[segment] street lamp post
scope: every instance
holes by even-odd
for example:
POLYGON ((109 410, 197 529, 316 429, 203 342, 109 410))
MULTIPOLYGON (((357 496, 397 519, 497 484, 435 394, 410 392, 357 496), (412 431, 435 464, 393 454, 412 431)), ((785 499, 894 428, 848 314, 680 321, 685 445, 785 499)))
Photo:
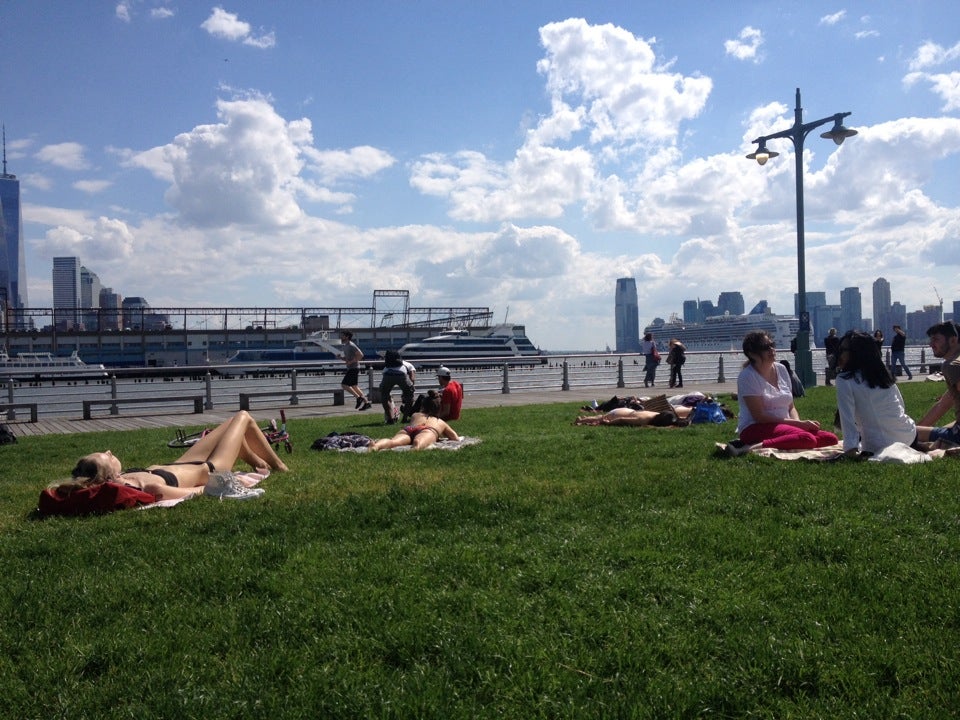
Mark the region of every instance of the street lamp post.
POLYGON ((803 174, 803 147, 805 138, 814 129, 832 121, 835 126, 829 131, 821 134, 822 138, 831 139, 839 146, 848 137, 856 135, 857 131, 845 127, 842 122, 851 112, 838 113, 812 122, 803 123, 800 89, 796 89, 795 121, 792 127, 780 132, 759 137, 753 141, 758 145, 757 150, 747 155, 747 159, 754 159, 762 166, 771 158, 778 156, 778 152, 768 150, 766 144, 768 140, 786 138, 791 140, 795 148, 796 178, 797 248, 798 256, 798 312, 800 324, 797 340, 797 350, 795 356, 796 371, 804 386, 809 387, 816 385, 816 377, 813 371, 812 357, 809 340, 810 322, 806 304, 805 273, 803 174))

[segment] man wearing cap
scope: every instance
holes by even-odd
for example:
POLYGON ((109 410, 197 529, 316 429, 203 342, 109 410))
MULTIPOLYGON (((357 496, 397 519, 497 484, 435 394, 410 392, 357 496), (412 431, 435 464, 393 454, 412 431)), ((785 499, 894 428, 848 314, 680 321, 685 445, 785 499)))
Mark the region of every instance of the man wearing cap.
POLYGON ((441 419, 449 421, 459 419, 462 405, 463 393, 462 385, 456 381, 451 379, 451 371, 443 365, 437 371, 438 380, 441 390, 440 410, 438 416, 441 419))
POLYGON ((946 384, 946 391, 933 406, 917 423, 917 438, 922 441, 934 441, 941 440, 960 445, 960 405, 960 342, 957 325, 949 321, 936 324, 927 330, 929 345, 934 356, 942 360, 940 371, 946 384), (954 423, 944 427, 933 426, 952 408, 954 412, 954 423))

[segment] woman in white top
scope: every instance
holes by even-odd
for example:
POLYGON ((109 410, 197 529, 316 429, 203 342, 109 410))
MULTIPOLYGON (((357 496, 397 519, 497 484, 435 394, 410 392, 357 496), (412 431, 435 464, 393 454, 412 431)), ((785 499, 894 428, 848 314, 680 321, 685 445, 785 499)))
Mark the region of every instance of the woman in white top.
POLYGON ((776 360, 775 344, 765 331, 749 332, 743 342, 743 350, 748 359, 737 379, 739 411, 738 428, 740 443, 727 445, 728 454, 738 455, 760 446, 781 449, 811 449, 839 443, 837 436, 821 429, 818 421, 801 419, 795 407, 790 378, 786 368, 776 360))
POLYGON ((897 442, 913 446, 917 439, 916 423, 907 415, 901 393, 883 360, 873 337, 866 333, 852 331, 845 334, 840 343, 837 367, 839 374, 836 379, 837 399, 844 451, 850 453, 857 451, 875 454, 897 442))

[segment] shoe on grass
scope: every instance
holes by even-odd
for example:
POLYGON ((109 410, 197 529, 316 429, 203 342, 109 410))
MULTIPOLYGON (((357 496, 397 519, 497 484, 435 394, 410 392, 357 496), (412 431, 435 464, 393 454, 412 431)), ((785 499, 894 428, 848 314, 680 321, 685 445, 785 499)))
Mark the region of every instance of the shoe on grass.
POLYGON ((743 441, 737 439, 726 444, 725 449, 726 454, 731 457, 737 457, 746 454, 751 451, 751 446, 746 445, 743 441))
POLYGON ((212 472, 204 490, 204 494, 223 499, 250 499, 258 497, 265 491, 261 488, 246 487, 233 472, 212 472))

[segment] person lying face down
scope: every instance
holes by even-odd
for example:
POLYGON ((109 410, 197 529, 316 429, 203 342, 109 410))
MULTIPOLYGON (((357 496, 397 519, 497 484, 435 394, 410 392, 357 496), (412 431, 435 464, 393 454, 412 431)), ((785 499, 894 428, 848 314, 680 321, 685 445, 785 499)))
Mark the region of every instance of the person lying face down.
POLYGON ((455 441, 460 439, 458 434, 444 421, 437 417, 440 408, 439 395, 432 389, 423 400, 420 412, 416 412, 412 415, 408 424, 391 438, 379 439, 369 446, 371 450, 376 451, 390 449, 409 445, 414 450, 420 450, 434 444, 441 438, 447 438, 455 441))
POLYGON ((683 427, 689 424, 688 418, 693 409, 678 405, 672 412, 658 412, 650 410, 636 410, 624 407, 614 409, 602 415, 579 416, 574 425, 611 425, 663 427, 672 426, 683 427))
POLYGON ((168 500, 186 497, 202 492, 212 472, 230 471, 239 458, 255 469, 271 469, 283 472, 289 470, 267 441, 263 432, 248 412, 241 411, 202 437, 174 462, 124 470, 120 459, 109 450, 89 454, 80 458, 73 469, 71 480, 57 485, 57 491, 65 495, 75 489, 107 482, 115 482, 153 494, 159 500, 168 500))

